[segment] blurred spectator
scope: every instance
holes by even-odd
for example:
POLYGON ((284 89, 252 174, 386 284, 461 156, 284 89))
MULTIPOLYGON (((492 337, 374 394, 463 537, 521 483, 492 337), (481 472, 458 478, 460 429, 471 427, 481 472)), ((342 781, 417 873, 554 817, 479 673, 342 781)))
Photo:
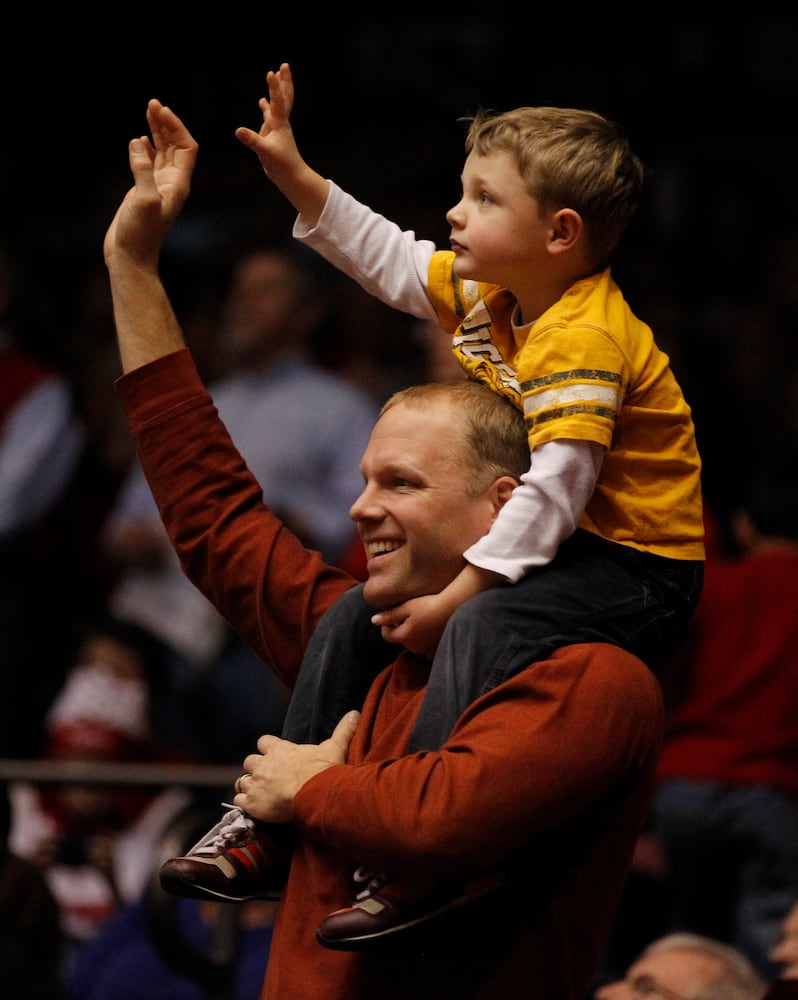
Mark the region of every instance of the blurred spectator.
POLYGON ((605 944, 596 979, 597 984, 617 980, 648 943, 669 932, 669 921, 667 885, 667 866, 661 839, 653 828, 650 817, 638 839, 608 940, 605 944))
POLYGON ((771 948, 770 957, 778 966, 781 979, 798 980, 798 902, 795 902, 787 914, 780 929, 780 933, 775 945, 771 948))
POLYGON ((414 320, 413 330, 417 343, 421 348, 424 365, 419 381, 444 381, 450 379, 466 377, 464 370, 456 359, 452 346, 451 337, 433 320, 414 320))
POLYGON ((7 845, 11 821, 11 808, 7 789, 4 785, 0 790, 0 995, 18 1000, 59 1000, 62 995, 60 985, 61 936, 57 904, 39 867, 13 853, 7 845))
POLYGON ((40 332, 34 315, 36 294, 11 251, 0 248, 0 661, 3 671, 4 692, 0 704, 0 756, 20 756, 37 751, 41 743, 40 718, 64 675, 59 653, 76 604, 91 588, 91 552, 81 536, 82 521, 73 521, 65 531, 70 493, 77 476, 84 451, 85 432, 75 412, 72 389, 64 375, 39 347, 40 332), (77 550, 85 561, 80 566, 74 557, 77 550), (46 608, 46 625, 41 615, 46 608))
POLYGON ((690 930, 729 942, 750 956, 762 974, 772 979, 778 972, 768 954, 798 893, 798 634, 798 484, 773 469, 752 481, 745 504, 731 519, 740 555, 708 558, 704 589, 685 650, 664 679, 669 712, 655 795, 654 825, 665 847, 670 930, 690 930))
POLYGON ((628 969, 624 979, 600 987, 594 992, 595 1000, 762 1000, 769 984, 759 975, 745 955, 723 942, 695 934, 677 933, 659 938, 646 947, 628 969))
MULTIPOLYGON (((37 785, 20 782, 9 787, 13 814, 8 844, 17 855, 41 867, 59 908, 64 948, 63 961, 66 967, 75 949, 92 938, 121 902, 138 899, 150 875, 153 855, 166 823, 187 804, 189 794, 185 790, 70 783, 37 785)), ((47 741, 43 758, 55 761, 144 762, 173 761, 176 755, 155 738, 151 720, 153 689, 150 682, 154 665, 149 637, 137 627, 111 619, 96 624, 87 633, 61 690, 55 699, 46 720, 47 741)))
POLYGON ((0 395, 0 540, 5 541, 28 529, 50 510, 64 491, 79 459, 83 442, 83 431, 74 414, 70 387, 63 376, 50 365, 36 357, 20 343, 14 327, 7 325, 16 288, 13 264, 10 257, 0 251, 0 395))
MULTIPOLYGON (((322 279, 326 266, 308 251, 293 246, 256 248, 236 261, 225 303, 217 350, 225 357, 227 373, 210 387, 229 432, 262 486, 265 500, 307 545, 318 548, 329 563, 348 559, 355 536, 348 509, 361 490, 359 461, 376 417, 376 403, 363 389, 321 368, 310 351, 310 342, 321 337, 333 305, 322 279)), ((288 694, 182 574, 143 475, 136 463, 105 526, 108 556, 123 568, 110 602, 117 613, 147 625, 172 651, 171 681, 184 710, 173 722, 185 748, 205 759, 240 762, 263 732, 280 732, 288 694)))
POLYGON ((763 998, 763 1000, 798 1000, 798 980, 782 979, 773 983, 763 998))
POLYGON ((262 900, 248 901, 237 906, 175 897, 163 893, 156 875, 161 863, 175 851, 182 853, 204 831, 219 811, 191 803, 166 826, 157 851, 151 856, 152 876, 138 900, 121 906, 90 943, 78 952, 66 978, 66 993, 69 1000, 255 1000, 259 997, 269 953, 276 903, 262 900))
POLYGON ((120 909, 91 942, 80 951, 66 977, 67 1000, 215 1000, 258 1000, 268 959, 275 903, 251 901, 234 907, 197 900, 179 899, 174 902, 181 941, 179 953, 170 952, 170 941, 161 939, 154 933, 152 915, 144 898, 120 909), (226 933, 232 937, 229 967, 212 959, 213 951, 226 933))

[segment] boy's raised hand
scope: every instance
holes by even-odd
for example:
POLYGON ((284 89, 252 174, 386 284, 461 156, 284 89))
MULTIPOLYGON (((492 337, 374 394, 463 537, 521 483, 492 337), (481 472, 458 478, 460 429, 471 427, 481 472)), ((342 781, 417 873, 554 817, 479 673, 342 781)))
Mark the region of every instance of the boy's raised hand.
POLYGON ((289 120, 294 101, 294 85, 289 63, 282 63, 277 71, 269 71, 266 78, 269 96, 260 98, 259 103, 263 118, 259 131, 240 126, 235 133, 238 140, 256 154, 266 175, 277 187, 303 217, 309 226, 315 225, 326 201, 329 186, 327 181, 310 168, 300 155, 289 120))
POLYGON ((244 127, 238 128, 235 133, 238 140, 256 153, 266 174, 280 187, 279 179, 285 168, 294 166, 299 155, 289 121, 294 99, 294 91, 292 75, 288 63, 283 63, 277 71, 268 71, 266 78, 270 97, 260 97, 259 104, 263 118, 259 131, 244 127))

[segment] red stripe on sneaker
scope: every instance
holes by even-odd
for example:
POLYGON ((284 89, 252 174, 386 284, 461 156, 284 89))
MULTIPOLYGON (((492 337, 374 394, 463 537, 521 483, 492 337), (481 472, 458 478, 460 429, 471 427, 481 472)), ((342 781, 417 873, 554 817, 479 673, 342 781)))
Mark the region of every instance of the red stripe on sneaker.
POLYGON ((243 848, 233 848, 228 851, 228 855, 234 856, 251 874, 255 875, 259 872, 259 867, 257 858, 253 857, 249 847, 243 848))

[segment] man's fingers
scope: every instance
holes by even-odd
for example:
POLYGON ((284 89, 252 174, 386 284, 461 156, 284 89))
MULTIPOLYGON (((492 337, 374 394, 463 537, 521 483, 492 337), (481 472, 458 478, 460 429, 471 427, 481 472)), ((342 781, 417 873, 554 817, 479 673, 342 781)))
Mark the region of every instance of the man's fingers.
POLYGON ((192 162, 196 157, 198 150, 198 144, 176 113, 156 99, 151 99, 148 103, 146 115, 152 136, 152 142, 158 154, 162 155, 168 163, 179 157, 183 163, 188 156, 192 162))
POLYGON ((360 712, 353 710, 345 715, 338 723, 330 738, 330 742, 332 742, 340 752, 342 756, 342 761, 345 759, 360 718, 360 712))
MULTIPOLYGON (((260 736, 257 741, 257 748, 262 755, 267 753, 268 749, 272 746, 281 741, 281 738, 269 733, 260 736)), ((244 761, 245 767, 249 758, 244 761)))
POLYGON ((137 188, 144 193, 151 195, 155 194, 156 190, 153 174, 153 152, 152 147, 147 137, 132 139, 129 145, 129 163, 137 188))

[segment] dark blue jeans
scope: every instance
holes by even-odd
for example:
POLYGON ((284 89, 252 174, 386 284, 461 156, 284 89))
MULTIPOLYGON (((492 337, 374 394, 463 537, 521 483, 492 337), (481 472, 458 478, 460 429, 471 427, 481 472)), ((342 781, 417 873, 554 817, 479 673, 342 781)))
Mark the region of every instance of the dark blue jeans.
MULTIPOLYGON (((703 582, 703 563, 668 559, 634 550, 579 530, 561 546, 553 562, 527 575, 516 584, 491 588, 464 603, 449 620, 433 661, 429 682, 408 750, 439 750, 465 708, 478 697, 563 645, 600 641, 626 648, 657 672, 682 643, 703 582)), ((321 620, 309 644, 287 713, 283 736, 295 742, 319 742, 327 737, 345 712, 360 707, 376 674, 397 657, 397 645, 383 642, 380 630, 369 621, 374 609, 366 605, 361 584, 345 594, 321 620)))

